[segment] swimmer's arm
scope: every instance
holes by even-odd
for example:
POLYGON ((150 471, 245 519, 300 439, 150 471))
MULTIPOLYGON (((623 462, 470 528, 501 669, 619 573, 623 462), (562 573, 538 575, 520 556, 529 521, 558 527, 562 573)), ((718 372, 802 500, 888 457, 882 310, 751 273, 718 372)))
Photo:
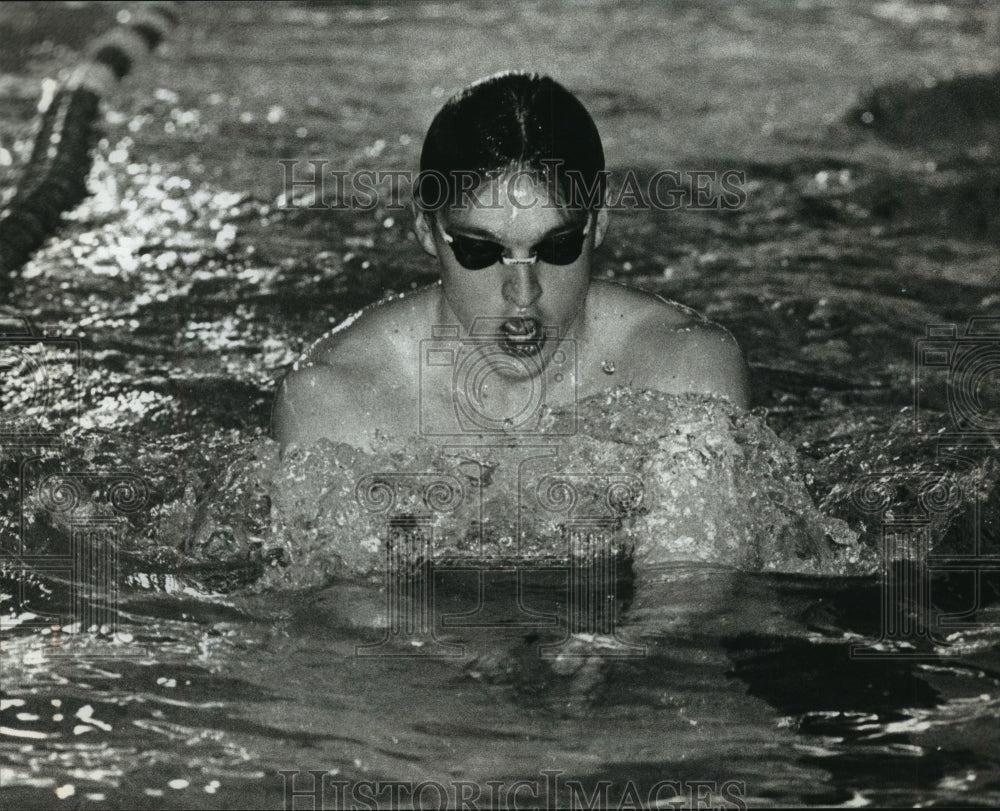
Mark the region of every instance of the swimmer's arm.
POLYGON ((644 341, 647 351, 653 350, 655 357, 650 359, 654 378, 650 387, 670 393, 699 393, 719 395, 727 398, 740 408, 747 409, 751 403, 748 369, 742 353, 736 341, 728 331, 714 323, 699 320, 680 326, 661 326, 651 330, 650 340, 644 341))

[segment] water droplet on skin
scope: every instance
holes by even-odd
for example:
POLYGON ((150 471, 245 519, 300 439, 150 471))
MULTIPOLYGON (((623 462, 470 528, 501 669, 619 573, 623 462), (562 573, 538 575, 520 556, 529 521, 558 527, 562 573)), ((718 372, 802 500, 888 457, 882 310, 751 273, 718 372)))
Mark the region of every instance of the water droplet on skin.
POLYGON ((614 361, 608 360, 604 360, 601 365, 602 371, 606 374, 610 375, 614 374, 616 370, 616 366, 614 361))

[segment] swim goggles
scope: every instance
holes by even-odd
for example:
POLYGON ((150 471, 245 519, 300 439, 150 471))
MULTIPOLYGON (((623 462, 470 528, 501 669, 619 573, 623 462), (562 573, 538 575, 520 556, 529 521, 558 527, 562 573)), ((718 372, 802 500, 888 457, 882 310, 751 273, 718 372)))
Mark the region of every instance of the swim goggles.
POLYGON ((540 261, 547 264, 561 266, 573 263, 580 257, 586 236, 590 228, 590 217, 585 225, 581 228, 550 236, 534 246, 532 256, 525 258, 514 258, 504 255, 506 247, 493 241, 462 235, 453 235, 441 228, 442 237, 449 245, 458 263, 465 269, 474 270, 484 269, 500 262, 505 265, 532 265, 540 261))

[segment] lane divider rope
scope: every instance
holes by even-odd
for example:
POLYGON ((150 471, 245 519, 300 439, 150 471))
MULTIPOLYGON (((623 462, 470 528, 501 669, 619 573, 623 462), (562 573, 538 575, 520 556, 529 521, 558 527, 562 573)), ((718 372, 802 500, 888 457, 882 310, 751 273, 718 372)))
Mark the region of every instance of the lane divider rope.
POLYGON ((141 58, 155 49, 177 23, 179 2, 135 3, 118 14, 118 24, 89 43, 82 59, 62 85, 46 83, 39 107, 41 117, 30 157, 22 172, 14 195, 0 217, 0 292, 7 292, 12 284, 12 276, 59 226, 63 214, 87 197, 86 179, 92 164, 91 151, 96 141, 101 98, 111 92, 141 58))

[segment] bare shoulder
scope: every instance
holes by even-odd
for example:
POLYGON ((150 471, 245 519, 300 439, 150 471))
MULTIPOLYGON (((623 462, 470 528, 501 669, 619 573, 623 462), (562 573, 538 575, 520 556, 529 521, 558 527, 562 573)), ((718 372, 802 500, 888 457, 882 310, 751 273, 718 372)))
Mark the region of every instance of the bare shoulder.
POLYGON ((358 426, 344 425, 343 416, 355 410, 351 393, 358 388, 344 383, 350 378, 350 370, 342 370, 325 363, 298 363, 285 377, 279 387, 272 410, 272 432, 275 439, 284 447, 291 444, 309 445, 321 438, 350 442, 348 436, 357 432, 358 426))
POLYGON ((394 406, 408 391, 417 371, 418 356, 412 338, 422 332, 422 323, 428 307, 427 293, 422 290, 411 295, 380 302, 347 319, 331 332, 319 339, 285 377, 278 390, 272 414, 272 429, 275 439, 282 444, 309 444, 323 437, 363 447, 373 438, 375 428, 391 428, 394 406))
POLYGON ((609 283, 596 283, 600 292, 602 317, 618 320, 622 328, 617 331, 627 348, 629 376, 628 384, 673 393, 695 392, 722 395, 743 408, 749 407, 749 384, 746 363, 737 342, 727 330, 688 307, 639 290, 609 283))
POLYGON ((306 354, 306 360, 311 363, 322 363, 330 365, 347 365, 360 364, 369 368, 376 353, 396 354, 397 349, 411 346, 414 337, 428 337, 421 334, 439 294, 439 287, 432 285, 409 294, 379 301, 352 315, 312 345, 306 354))
POLYGON ((591 286, 591 296, 598 306, 601 319, 609 318, 633 326, 639 321, 643 322, 647 319, 668 327, 684 327, 696 323, 710 323, 694 310, 676 302, 669 301, 659 296, 619 283, 602 280, 593 280, 591 286))

